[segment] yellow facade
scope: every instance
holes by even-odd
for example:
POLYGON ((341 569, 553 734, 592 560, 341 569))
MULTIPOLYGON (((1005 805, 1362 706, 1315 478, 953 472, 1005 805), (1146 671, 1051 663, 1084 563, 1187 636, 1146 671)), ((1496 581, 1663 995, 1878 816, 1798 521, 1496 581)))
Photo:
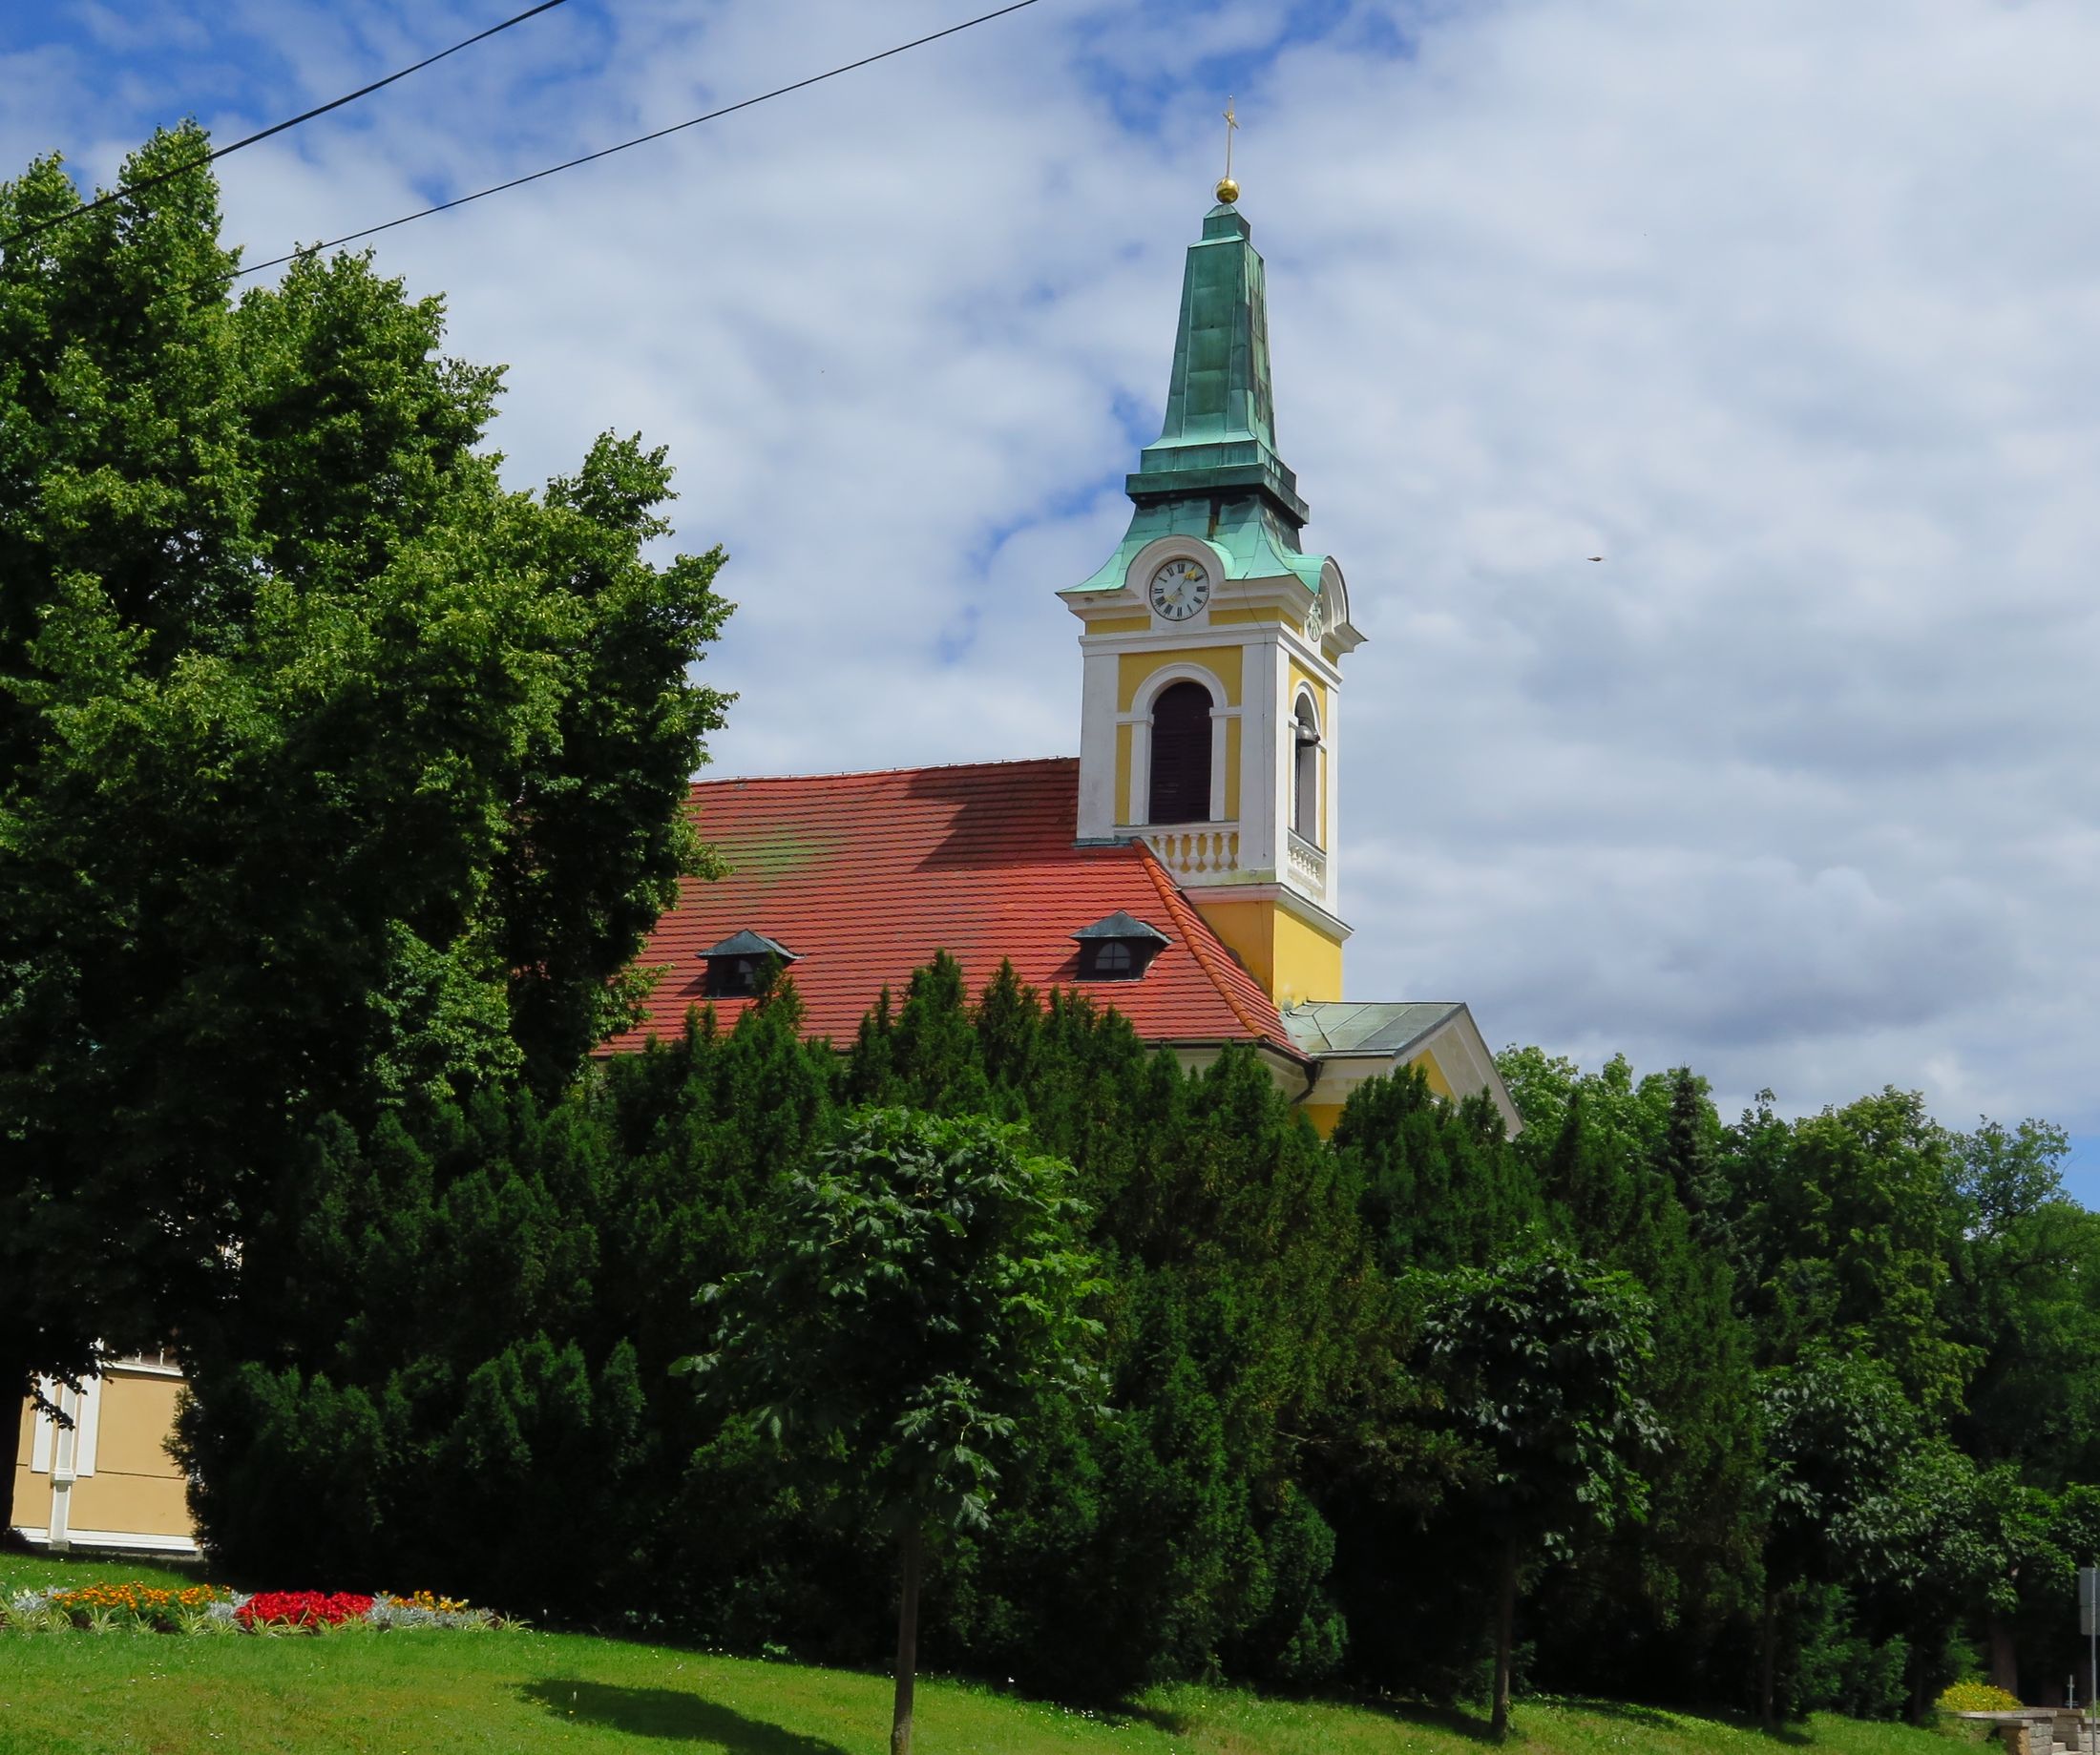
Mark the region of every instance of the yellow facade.
MULTIPOLYGON (((1431 1093, 1448 1101, 1457 1101, 1452 1085, 1433 1050, 1424 1049, 1405 1059, 1396 1059, 1379 1070, 1383 1072, 1408 1067, 1419 1069, 1431 1093)), ((1346 1105, 1346 1097, 1304 1102, 1298 1106, 1323 1139, 1331 1136, 1346 1105)))
POLYGON ((51 1478, 48 1470, 42 1473, 32 1472, 31 1465, 36 1419, 33 1404, 25 1399, 22 1405, 13 1483, 11 1523, 15 1528, 48 1528, 52 1505, 51 1478))
POLYGON ((1309 1000, 1333 1000, 1342 996, 1342 945, 1339 938, 1311 924, 1270 897, 1236 897, 1228 889, 1196 889, 1188 896, 1217 935, 1282 1009, 1309 1000))
MULTIPOLYGON (((1237 708, 1243 700, 1243 648, 1231 646, 1123 655, 1118 667, 1119 713, 1131 713, 1149 680, 1169 665, 1197 665, 1215 676, 1224 691, 1226 706, 1237 708)), ((1120 722, 1116 729, 1115 807, 1119 824, 1133 822, 1134 726, 1120 722)), ((1223 721, 1225 747, 1225 821, 1237 821, 1241 805, 1241 777, 1242 729, 1238 717, 1223 721)))
POLYGON ((1131 713, 1144 682, 1161 670, 1177 665, 1195 665, 1216 676, 1225 693, 1225 705, 1237 708, 1243 702, 1243 647, 1232 645, 1191 649, 1122 654, 1118 676, 1119 712, 1131 713))
POLYGON ((1453 1088, 1433 1052, 1420 1055, 1405 1064, 1420 1067, 1429 1089, 1435 1095, 1447 1100, 1456 1100, 1453 1088))
POLYGON ((181 1380, 168 1365, 115 1363, 89 1385, 93 1410, 68 1391, 62 1399, 76 1424, 69 1433, 38 1418, 32 1403, 23 1402, 10 1522, 14 1529, 56 1548, 146 1549, 166 1552, 194 1552, 196 1545, 183 1475, 168 1452, 181 1380))
MULTIPOLYGON (((1339 932, 1319 927, 1270 893, 1257 897, 1235 893, 1228 884, 1194 886, 1189 896, 1227 946, 1283 1008, 1310 999, 1337 999, 1342 993, 1342 944, 1339 932)), ((1224 790, 1222 820, 1241 823, 1247 731, 1241 712, 1252 690, 1273 686, 1246 673, 1251 648, 1240 642, 1117 654, 1114 805, 1118 825, 1138 822, 1138 739, 1133 719, 1163 671, 1199 669, 1215 679, 1228 715, 1222 721, 1224 790)), ((1290 667, 1290 694, 1282 715, 1286 721, 1300 687, 1310 692, 1323 729, 1333 709, 1331 686, 1293 658, 1290 667)), ((1289 621, 1272 609, 1213 610, 1211 624, 1249 627, 1289 621)), ((1319 753, 1319 845, 1332 846, 1328 751, 1319 753)), ((1089 623, 1094 633, 1135 631, 1119 620, 1089 623)))

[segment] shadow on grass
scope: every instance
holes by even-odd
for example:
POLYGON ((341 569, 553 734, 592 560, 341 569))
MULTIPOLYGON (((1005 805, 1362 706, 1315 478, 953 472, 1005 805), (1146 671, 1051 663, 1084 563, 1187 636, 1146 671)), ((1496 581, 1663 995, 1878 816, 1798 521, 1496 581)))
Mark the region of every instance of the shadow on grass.
POLYGON ((848 1755, 838 1745, 756 1720, 693 1694, 660 1688, 621 1686, 556 1677, 520 1686, 520 1697, 556 1718, 586 1723, 638 1736, 692 1741, 718 1745, 729 1755, 848 1755))
MULTIPOLYGON (((1475 1715, 1458 1707, 1349 1696, 1312 1697, 1312 1702, 1350 1707, 1391 1720, 1395 1724, 1438 1729, 1483 1745, 1496 1746, 1487 1717, 1475 1715)), ((1203 1713, 1125 1702, 1116 1709, 1117 1716, 1146 1724, 1171 1737, 1193 1737, 1207 1716, 1203 1713)))
POLYGON ((1765 1730, 1754 1716, 1721 1709, 1690 1707, 1661 1708, 1628 1702, 1568 1696, 1543 1697, 1539 1703, 1577 1710, 1595 1717, 1657 1727, 1687 1720, 1701 1721, 1725 1725, 1782 1745, 1804 1746, 1814 1744, 1813 1735, 1802 1725, 1783 1722, 1774 1729, 1765 1730))
POLYGON ((1475 1714, 1458 1706, 1368 1700, 1360 1703, 1362 1709, 1402 1724, 1436 1729, 1483 1745, 1493 1746, 1497 1744, 1490 1728, 1490 1719, 1483 1714, 1475 1714))
MULTIPOLYGON (((1665 1708, 1634 1703, 1584 1697, 1536 1695, 1518 1697, 1514 1705, 1518 1717, 1564 1709, 1639 1729, 1659 1730, 1677 1728, 1687 1720, 1725 1724, 1779 1745, 1807 1746, 1814 1739, 1802 1726, 1788 1724, 1765 1733, 1750 1715, 1708 1709, 1665 1708)), ((1486 1710, 1376 1697, 1335 1697, 1332 1703, 1345 1704, 1401 1725, 1431 1729, 1484 1746, 1522 1747, 1525 1740, 1521 1726, 1514 1728, 1509 1744, 1498 1745, 1490 1728, 1491 1720, 1486 1710)), ((1122 1715, 1178 1738, 1194 1734, 1204 1714, 1126 1702, 1119 1710, 1122 1715)))

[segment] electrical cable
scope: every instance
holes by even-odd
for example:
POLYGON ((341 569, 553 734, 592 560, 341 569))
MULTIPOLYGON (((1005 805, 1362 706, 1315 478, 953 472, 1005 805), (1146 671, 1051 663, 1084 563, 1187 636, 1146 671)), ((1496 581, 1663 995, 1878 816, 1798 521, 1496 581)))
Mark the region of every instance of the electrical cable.
POLYGON ((337 98, 219 148, 186 163, 106 194, 1 240, 0 250, 4 250, 112 203, 132 198, 152 188, 362 98, 457 52, 563 4, 568 0, 543 0, 536 6, 417 62, 337 98))
POLYGON ((228 282, 498 194, 805 89, 1036 5, 1039 0, 1013 0, 1013 3, 957 24, 806 78, 572 159, 429 207, 199 282, 202 284, 228 282))

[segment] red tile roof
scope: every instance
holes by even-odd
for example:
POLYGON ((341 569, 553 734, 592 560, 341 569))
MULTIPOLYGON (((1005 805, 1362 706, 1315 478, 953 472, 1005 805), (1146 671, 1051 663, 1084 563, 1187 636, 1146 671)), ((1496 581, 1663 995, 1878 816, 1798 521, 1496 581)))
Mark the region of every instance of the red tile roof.
MULTIPOLYGON (((1147 1040, 1263 1040, 1295 1054, 1271 999, 1219 941, 1156 858, 1142 844, 1076 846, 1078 761, 1061 759, 695 783, 690 794, 699 827, 731 867, 720 882, 685 880, 678 907, 661 919, 640 959, 644 966, 665 966, 640 1027, 608 1043, 610 1051, 637 1048, 651 1034, 675 1033, 703 995, 704 969, 697 953, 745 929, 761 933, 799 954, 792 971, 812 1034, 849 1041, 886 984, 900 997, 912 972, 944 949, 957 959, 974 992, 1009 958, 1029 985, 1079 989, 1124 1013, 1147 1040), (1138 981, 1079 982, 1073 931, 1121 909, 1154 926, 1171 941, 1138 981)), ((727 1023, 748 1001, 716 1000, 718 1013, 727 1023)))

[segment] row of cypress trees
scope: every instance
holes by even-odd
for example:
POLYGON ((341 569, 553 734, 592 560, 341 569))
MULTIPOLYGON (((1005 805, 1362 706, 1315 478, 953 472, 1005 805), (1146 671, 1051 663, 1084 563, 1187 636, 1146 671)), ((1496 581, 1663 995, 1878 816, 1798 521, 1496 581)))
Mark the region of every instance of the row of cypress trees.
POLYGON ((206 1540, 234 1570, 439 1585, 549 1621, 647 1631, 837 1661, 879 1661, 891 1627, 892 1553, 851 1490, 782 1473, 747 1426, 704 1412, 669 1367, 707 1343, 694 1290, 765 1260, 771 1193, 852 1105, 878 1103, 1018 1121, 1072 1166, 1102 1268, 1110 1413, 1040 1408, 986 1534, 956 1538, 932 1559, 921 1643, 925 1661, 1077 1699, 1191 1675, 1453 1697, 1485 1689, 1505 1592, 1518 1596, 1516 1666, 1532 1683, 1789 1709, 1901 1710, 1960 1670, 2051 1638, 2041 1600, 2090 1513, 2071 1485, 2100 1451, 2073 1415, 2049 1450, 2018 1446, 2007 1371, 2041 1389, 2087 1322, 2072 1257, 2100 1247, 2053 1182, 2047 1130, 1955 1139, 1895 1093, 1798 1123, 1761 1109, 1727 1129, 1690 1073, 1636 1080, 1622 1061, 1591 1076, 1529 1050, 1503 1058, 1527 1128, 1512 1142, 1485 1100, 1448 1105, 1412 1073, 1365 1086, 1323 1143, 1244 1050, 1188 1076, 1114 1014, 1001 975, 974 999, 945 957, 872 1013, 850 1050, 805 1044, 791 984, 724 1031, 698 1015, 682 1039, 604 1063, 557 1103, 494 1087, 458 1108, 315 1134, 244 1252, 241 1294, 185 1338, 196 1393, 179 1425, 206 1540), (1590 1455, 1554 1490, 1525 1480, 1524 1430, 1590 1455), (2052 1296, 2048 1359, 2006 1338, 2009 1310, 2052 1296), (1612 1378, 1620 1416, 1599 1422, 1573 1405, 1585 1362, 1612 1378), (2000 1211, 1980 1225, 1977 1162, 1998 1152, 2000 1211), (1958 1536, 1963 1564, 1921 1581, 1917 1552, 1958 1536), (1525 1365, 1550 1295, 1569 1325, 1525 1365), (1991 1227, 2023 1256, 1984 1261, 1991 1227))

